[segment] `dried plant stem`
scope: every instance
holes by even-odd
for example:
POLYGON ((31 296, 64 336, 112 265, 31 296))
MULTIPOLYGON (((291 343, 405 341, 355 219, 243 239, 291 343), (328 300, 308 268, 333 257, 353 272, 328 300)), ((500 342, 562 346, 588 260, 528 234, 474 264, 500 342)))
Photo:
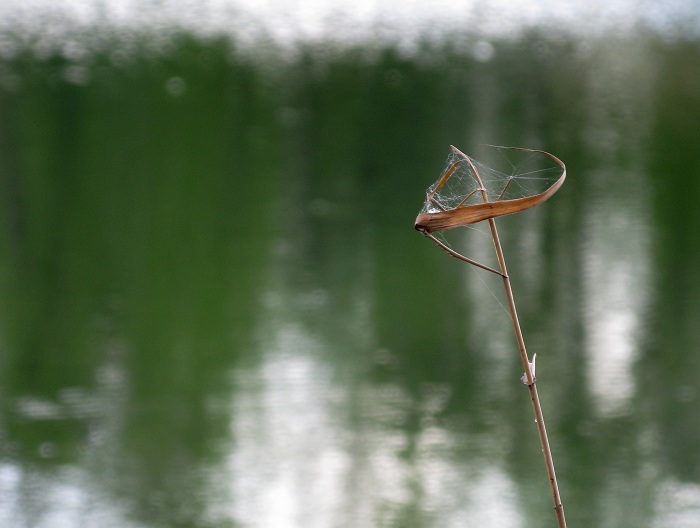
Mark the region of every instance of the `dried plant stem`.
POLYGON ((488 219, 489 225, 498 259, 515 334, 518 346, 525 371, 526 383, 529 390, 541 444, 551 488, 556 516, 559 528, 566 528, 565 514, 559 491, 550 447, 537 390, 535 377, 532 371, 525 345, 518 317, 513 294, 498 233, 494 219, 488 219))
MULTIPOLYGON (((559 491, 550 447, 540 403, 536 387, 536 380, 526 349, 518 317, 511 285, 501 244, 494 218, 487 218, 501 272, 514 330, 525 373, 525 380, 530 394, 543 453, 552 493, 555 511, 559 528, 566 528, 564 510, 559 491)), ((489 198, 478 171, 469 157, 465 156, 481 189, 483 203, 489 203, 489 198)))
POLYGON ((427 199, 439 211, 425 212, 418 215, 414 227, 432 240, 451 255, 463 261, 501 276, 503 281, 514 330, 525 373, 522 379, 529 390, 553 498, 555 511, 559 528, 566 528, 564 510, 559 491, 550 447, 536 385, 534 362, 529 361, 518 317, 511 285, 495 221, 495 217, 514 213, 534 206, 549 198, 563 184, 566 174, 565 165, 556 157, 544 151, 511 147, 499 147, 546 155, 561 167, 563 173, 548 190, 539 194, 512 200, 501 200, 513 179, 509 179, 495 201, 490 201, 478 171, 472 160, 456 148, 451 149, 462 158, 447 169, 436 186, 428 194, 427 199), (491 234, 498 260, 500 271, 470 259, 455 251, 431 234, 435 232, 484 221, 488 221, 491 234), (477 189, 468 194, 455 208, 445 210, 434 196, 453 174, 460 163, 467 162, 477 185, 477 189), (483 203, 466 206, 467 199, 480 190, 483 203))

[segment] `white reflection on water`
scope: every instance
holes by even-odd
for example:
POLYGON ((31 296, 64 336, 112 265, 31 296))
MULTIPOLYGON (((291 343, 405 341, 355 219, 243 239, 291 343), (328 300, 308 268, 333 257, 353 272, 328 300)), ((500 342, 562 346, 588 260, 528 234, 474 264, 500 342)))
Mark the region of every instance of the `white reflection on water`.
POLYGON ((585 289, 586 350, 589 368, 588 377, 590 389, 599 414, 609 416, 627 412, 636 387, 632 366, 638 357, 640 340, 643 335, 645 311, 649 290, 649 230, 641 214, 635 214, 634 210, 621 210, 618 205, 602 200, 602 205, 591 212, 591 217, 587 225, 585 289))
POLYGON ((651 528, 694 528, 698 526, 700 517, 700 484, 694 483, 682 483, 674 481, 667 481, 659 485, 655 507, 656 514, 651 524, 651 528))
POLYGON ((588 106, 591 110, 584 132, 590 143, 590 150, 597 158, 598 170, 574 176, 588 179, 590 194, 586 201, 583 224, 583 284, 586 349, 588 362, 587 380, 598 412, 604 416, 624 414, 630 410, 630 401, 636 389, 633 368, 644 336, 646 311, 651 292, 651 252, 650 201, 643 148, 651 127, 652 82, 656 74, 654 61, 649 60, 649 51, 644 43, 633 41, 617 46, 616 53, 593 52, 592 68, 595 73, 587 89, 588 106), (621 165, 619 151, 626 151, 635 156, 630 166, 621 165))
MULTIPOLYGON (((369 387, 352 395, 349 387, 335 383, 328 369, 308 356, 280 352, 278 356, 270 357, 258 368, 237 373, 239 390, 233 406, 235 445, 229 459, 232 515, 236 522, 249 527, 399 526, 409 514, 426 526, 452 527, 498 525, 506 528, 523 526, 515 484, 501 468, 489 465, 470 467, 453 459, 458 440, 450 431, 432 424, 430 418, 423 419, 424 426, 413 440, 403 427, 414 403, 401 388, 391 384, 369 387)), ((288 328, 282 333, 305 349, 312 344, 295 329, 288 328)))
POLYGON ((230 459, 230 468, 233 481, 233 517, 247 526, 273 526, 281 528, 295 526, 330 526, 342 512, 342 475, 348 471, 349 459, 342 428, 338 422, 341 415, 339 406, 347 397, 343 385, 333 385, 329 370, 311 358, 319 346, 297 326, 287 325, 279 330, 275 349, 258 368, 236 373, 238 391, 233 404, 233 423, 235 447, 230 459), (305 357, 302 351, 311 355, 305 357))
MULTIPOLYGON (((395 382, 369 382, 365 372, 343 372, 337 361, 338 351, 355 345, 328 341, 297 317, 298 310, 288 309, 284 296, 274 295, 261 317, 259 362, 238 368, 234 374, 235 393, 231 405, 233 442, 224 474, 215 477, 229 483, 229 503, 215 506, 217 518, 231 518, 245 527, 306 528, 320 527, 401 526, 409 519, 418 525, 445 528, 481 525, 515 528, 523 525, 522 509, 516 497, 517 487, 496 459, 481 460, 478 453, 490 442, 477 434, 458 433, 440 425, 438 420, 452 392, 445 384, 424 384, 416 397, 395 382), (471 453, 461 459, 459 453, 471 453)), ((354 328, 368 328, 362 321, 345 321, 354 328)), ((358 287, 358 297, 366 299, 369 292, 358 287)), ((361 319, 370 316, 360 309, 354 316, 361 319)), ((356 354, 352 363, 362 362, 362 354, 356 354)), ((358 337, 362 345, 371 339, 358 337)))
POLYGON ((37 528, 63 528, 85 526, 91 526, 129 528, 138 528, 144 526, 130 521, 127 512, 120 509, 120 505, 107 493, 103 492, 101 486, 89 472, 77 466, 64 466, 53 472, 48 472, 18 467, 12 464, 1 464, 0 469, 0 525, 4 528, 26 526, 37 528))

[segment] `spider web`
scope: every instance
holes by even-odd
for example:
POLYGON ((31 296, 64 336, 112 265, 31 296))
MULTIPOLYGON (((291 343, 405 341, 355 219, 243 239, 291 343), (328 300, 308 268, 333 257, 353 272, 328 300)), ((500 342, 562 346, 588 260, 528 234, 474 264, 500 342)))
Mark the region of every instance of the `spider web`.
POLYGON ((543 193, 555 184, 562 174, 562 167, 543 153, 517 150, 506 147, 492 147, 489 161, 485 163, 470 157, 452 148, 446 162, 445 167, 440 176, 427 190, 426 199, 420 213, 435 213, 484 203, 482 188, 485 192, 489 202, 511 200, 533 196, 543 193), (442 181, 449 172, 447 179, 442 181))
MULTIPOLYGON (((487 163, 480 162, 452 147, 443 171, 437 181, 428 188, 425 201, 415 223, 415 228, 423 233, 452 255, 471 264, 499 275, 499 271, 490 265, 483 264, 481 259, 475 260, 459 252, 456 245, 448 240, 447 231, 460 226, 473 227, 483 221, 525 210, 545 201, 558 190, 565 178, 565 165, 557 158, 543 151, 506 147, 494 147, 489 149, 490 156, 487 163)), ((495 224, 492 224, 490 236, 495 236, 495 224)))

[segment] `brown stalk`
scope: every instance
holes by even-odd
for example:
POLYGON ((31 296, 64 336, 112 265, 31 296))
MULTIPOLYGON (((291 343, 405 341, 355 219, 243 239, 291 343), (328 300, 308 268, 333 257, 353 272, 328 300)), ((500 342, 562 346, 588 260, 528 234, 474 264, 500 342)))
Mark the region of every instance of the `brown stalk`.
MULTIPOLYGON (((474 265, 500 275, 502 278, 518 347, 525 372, 523 380, 529 390, 553 498, 555 512, 559 528, 566 528, 565 516, 557 481, 550 447, 536 385, 536 379, 534 373, 534 365, 529 359, 518 317, 511 285, 501 244, 494 217, 516 212, 533 206, 546 200, 562 185, 566 174, 565 166, 558 158, 544 151, 507 147, 516 150, 541 153, 550 157, 562 167, 562 176, 545 192, 528 198, 495 202, 490 202, 477 169, 470 158, 453 146, 453 150, 464 158, 472 170, 482 193, 483 203, 476 205, 429 214, 421 214, 416 219, 415 228, 425 234, 453 256, 474 265), (430 232, 478 222, 485 219, 488 221, 500 269, 500 273, 494 269, 474 261, 456 252, 435 238, 430 232), (474 215, 458 215, 459 211, 471 210, 478 210, 474 215), (454 213, 451 217, 448 213, 454 213)), ((450 171, 450 176, 454 171, 454 164, 450 171)), ((442 185, 447 179, 443 178, 442 185)))

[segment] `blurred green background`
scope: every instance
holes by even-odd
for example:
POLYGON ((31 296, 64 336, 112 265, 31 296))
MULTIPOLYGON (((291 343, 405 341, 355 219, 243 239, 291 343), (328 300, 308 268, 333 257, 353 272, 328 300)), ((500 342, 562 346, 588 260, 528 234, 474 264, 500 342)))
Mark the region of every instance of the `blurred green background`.
MULTIPOLYGON (((468 29, 447 31, 437 39, 414 35, 412 48, 382 39, 345 43, 329 38, 284 44, 265 38, 244 45, 233 34, 201 33, 179 26, 139 29, 71 28, 47 45, 42 36, 4 25, 0 41, 0 524, 4 527, 536 527, 556 525, 527 390, 519 382, 522 369, 497 280, 452 259, 412 229, 426 189, 442 171, 450 143, 478 159, 482 143, 547 149, 567 163, 568 179, 557 195, 539 208, 498 221, 528 350, 538 354, 538 384, 569 527, 688 527, 700 524, 700 280, 695 272, 700 266, 700 36, 641 25, 584 36, 547 25, 488 39, 468 29)), ((469 232, 465 251, 480 258, 489 248, 488 238, 469 232)))

